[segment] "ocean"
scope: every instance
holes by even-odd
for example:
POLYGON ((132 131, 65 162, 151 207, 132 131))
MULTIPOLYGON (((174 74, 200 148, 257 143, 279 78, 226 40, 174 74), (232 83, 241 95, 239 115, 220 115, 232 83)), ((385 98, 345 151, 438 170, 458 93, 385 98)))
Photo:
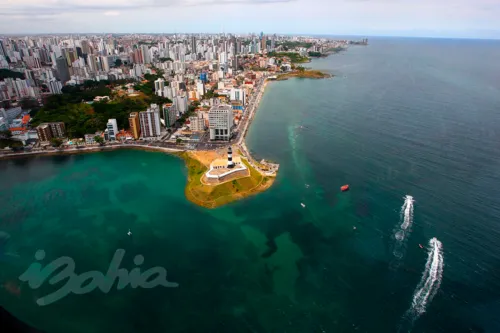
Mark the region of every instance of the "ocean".
POLYGON ((384 332, 500 332, 500 233, 499 229, 500 189, 496 186, 500 177, 500 61, 500 41, 399 38, 371 38, 369 46, 354 46, 345 51, 306 65, 336 75, 326 80, 295 79, 269 83, 246 141, 255 156, 281 164, 276 182, 268 191, 212 211, 194 205, 183 197, 187 172, 181 159, 161 153, 125 151, 0 161, 0 284, 0 305, 23 321, 48 333, 71 332, 384 332), (105 293, 98 289, 82 295, 72 294, 52 304, 39 307, 36 301, 64 285, 65 280, 33 289, 18 278, 35 260, 35 251, 45 250, 44 265, 65 255, 74 262, 77 275, 93 269, 105 273, 117 249, 126 251, 121 267, 132 270, 136 254, 145 257, 139 268, 164 267, 169 281, 180 284, 175 288, 114 288, 105 293), (339 191, 343 184, 350 184, 350 192, 339 191))

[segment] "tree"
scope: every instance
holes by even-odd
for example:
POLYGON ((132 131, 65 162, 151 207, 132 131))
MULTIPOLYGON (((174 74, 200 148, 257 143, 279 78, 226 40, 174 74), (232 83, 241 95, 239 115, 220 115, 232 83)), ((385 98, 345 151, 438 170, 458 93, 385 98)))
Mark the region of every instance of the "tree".
POLYGON ((52 138, 51 141, 52 146, 55 147, 60 147, 62 145, 63 141, 61 139, 57 138, 52 138))
POLYGON ((176 141, 177 145, 178 144, 182 143, 182 139, 181 138, 177 138, 176 141))
POLYGON ((95 142, 102 146, 104 143, 104 139, 100 136, 95 136, 94 139, 95 142))
POLYGON ((121 59, 116 59, 115 62, 115 67, 119 67, 122 66, 123 63, 121 59))
POLYGON ((25 97, 20 100, 20 102, 22 109, 26 110, 27 109, 31 109, 39 107, 39 105, 38 101, 34 98, 29 97, 25 97))

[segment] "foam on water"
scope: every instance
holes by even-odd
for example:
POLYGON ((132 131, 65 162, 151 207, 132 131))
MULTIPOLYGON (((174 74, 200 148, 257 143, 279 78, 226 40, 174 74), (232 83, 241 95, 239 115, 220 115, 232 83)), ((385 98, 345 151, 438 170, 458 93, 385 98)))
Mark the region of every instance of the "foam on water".
POLYGON ((426 312, 427 308, 439 289, 442 280, 444 261, 441 242, 435 238, 432 238, 429 242, 429 248, 428 257, 422 277, 414 292, 410 309, 404 314, 400 328, 400 332, 411 331, 413 324, 422 314, 426 312))
POLYGON ((392 253, 395 258, 391 261, 390 266, 393 269, 397 269, 406 252, 406 244, 410 235, 411 231, 411 227, 413 223, 414 209, 414 200, 412 196, 406 195, 404 198, 405 200, 400 210, 400 219, 395 227, 393 231, 393 236, 395 240, 393 249, 392 253))

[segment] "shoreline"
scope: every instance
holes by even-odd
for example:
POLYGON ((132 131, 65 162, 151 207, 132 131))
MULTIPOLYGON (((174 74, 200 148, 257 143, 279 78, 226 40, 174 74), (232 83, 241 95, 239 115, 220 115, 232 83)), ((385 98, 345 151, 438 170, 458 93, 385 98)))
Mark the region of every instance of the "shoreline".
POLYGON ((74 155, 81 154, 101 152, 111 151, 121 149, 138 150, 156 152, 163 152, 175 155, 177 153, 183 152, 186 150, 178 149, 168 148, 153 146, 140 145, 128 144, 115 144, 117 145, 103 146, 90 147, 80 148, 75 148, 63 150, 59 150, 39 151, 32 152, 16 153, 4 154, 0 155, 0 160, 4 159, 25 158, 40 156, 74 155))

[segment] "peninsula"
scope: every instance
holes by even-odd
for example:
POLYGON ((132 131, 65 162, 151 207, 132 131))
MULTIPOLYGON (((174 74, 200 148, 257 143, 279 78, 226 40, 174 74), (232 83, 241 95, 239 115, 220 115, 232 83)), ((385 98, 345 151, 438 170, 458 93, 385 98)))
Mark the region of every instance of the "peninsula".
POLYGON ((160 151, 184 158, 188 171, 188 179, 185 192, 188 199, 199 206, 214 208, 266 190, 272 185, 280 165, 256 160, 248 153, 244 140, 268 80, 294 78, 328 78, 329 74, 303 68, 300 64, 310 61, 312 57, 345 48, 350 42, 325 38, 253 35, 242 36, 210 35, 161 35, 141 36, 135 35, 79 36, 77 40, 70 36, 38 36, 3 40, 4 52, 10 57, 1 72, 0 90, 3 100, 0 106, 0 158, 21 157, 43 154, 79 153, 120 149, 139 149, 160 151), (28 48, 34 59, 16 57, 17 48, 28 48), (41 49, 35 45, 49 45, 41 49))

